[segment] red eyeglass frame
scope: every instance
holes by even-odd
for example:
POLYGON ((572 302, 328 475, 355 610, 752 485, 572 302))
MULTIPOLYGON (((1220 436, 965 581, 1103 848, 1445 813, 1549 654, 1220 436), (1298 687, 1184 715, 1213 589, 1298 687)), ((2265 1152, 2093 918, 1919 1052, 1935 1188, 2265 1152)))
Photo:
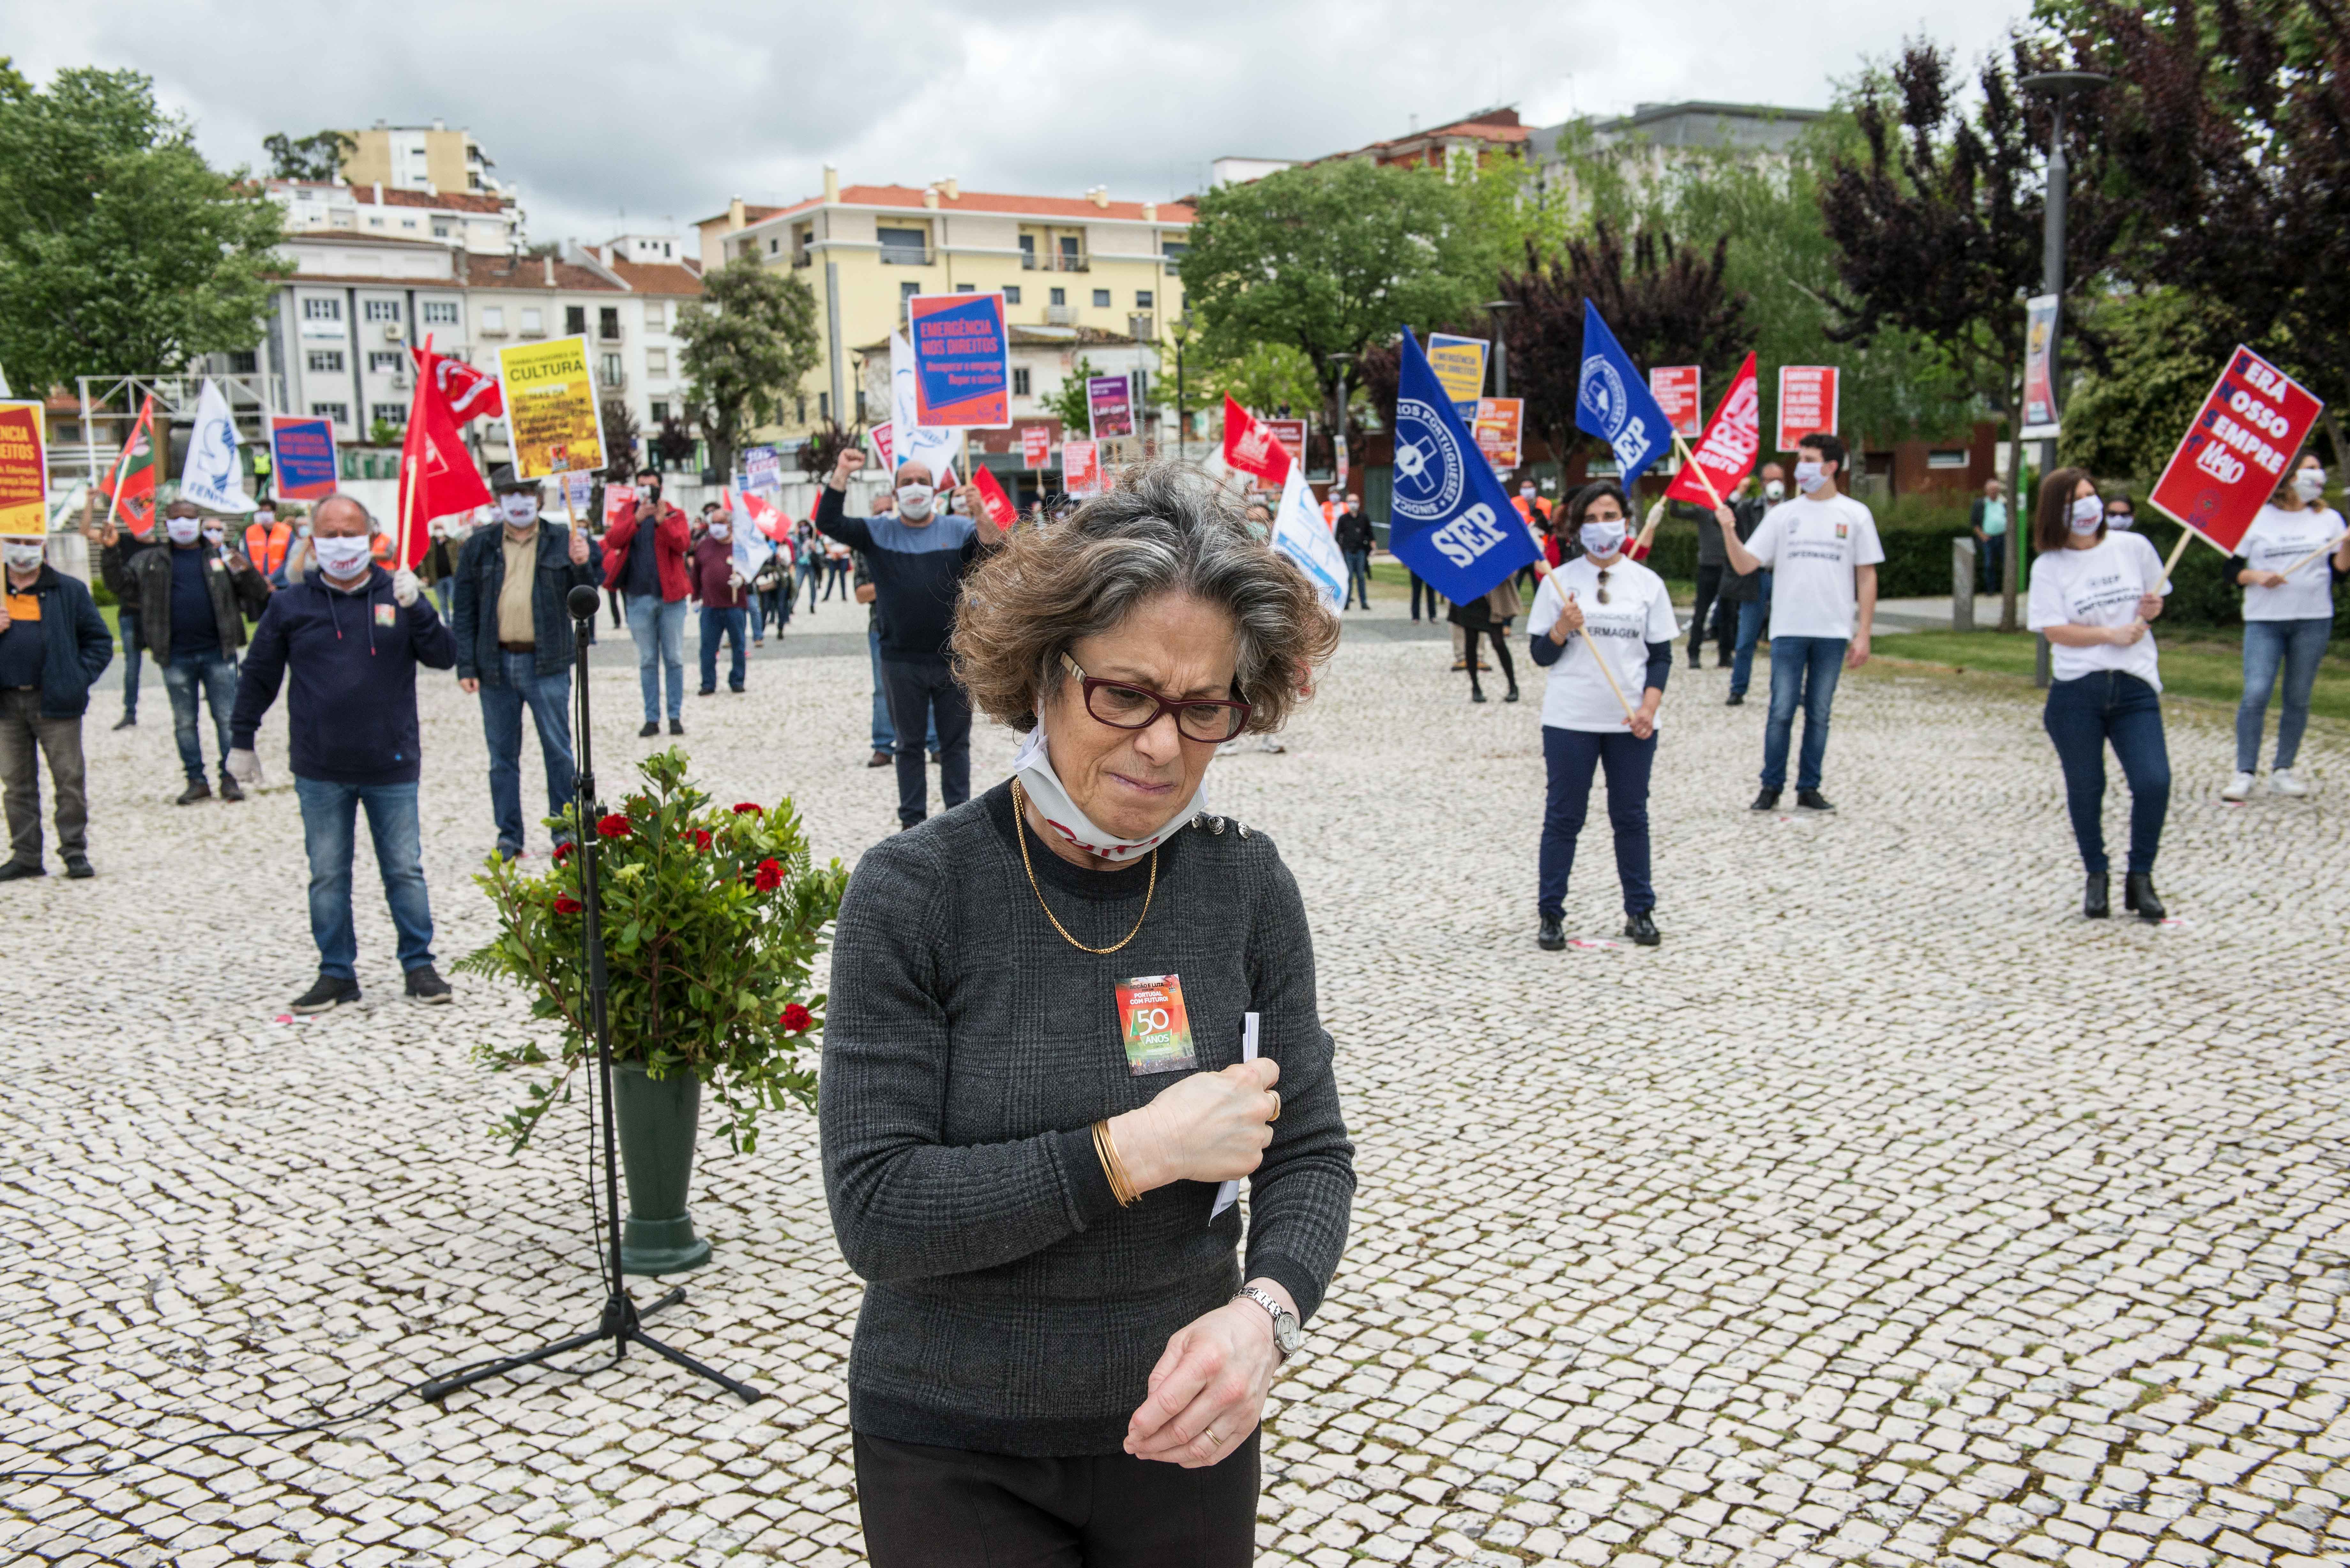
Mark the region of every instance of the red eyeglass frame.
POLYGON ((1162 713, 1175 713, 1178 736, 1194 743, 1219 744, 1243 734, 1253 705, 1239 699, 1174 699, 1131 682, 1088 676, 1069 653, 1062 652, 1058 659, 1080 682, 1082 703, 1089 718, 1108 727, 1131 731, 1147 730, 1162 713), (1149 699, 1155 705, 1149 716, 1139 723, 1126 724, 1102 718, 1090 708, 1090 697, 1097 689, 1109 689, 1128 692, 1149 699), (1192 708, 1210 708, 1238 713, 1231 732, 1217 741, 1208 741, 1184 732, 1180 711, 1192 708))

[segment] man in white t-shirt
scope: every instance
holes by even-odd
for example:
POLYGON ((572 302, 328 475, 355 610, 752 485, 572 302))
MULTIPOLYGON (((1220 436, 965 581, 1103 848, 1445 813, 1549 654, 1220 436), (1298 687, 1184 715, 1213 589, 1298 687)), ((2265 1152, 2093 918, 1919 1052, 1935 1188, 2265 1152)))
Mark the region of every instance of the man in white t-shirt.
POLYGON ((1885 557, 1872 515, 1864 504, 1838 492, 1847 452, 1839 438, 1823 431, 1799 441, 1794 482, 1800 494, 1770 510, 1749 541, 1738 541, 1730 507, 1717 509, 1730 566, 1742 576, 1767 568, 1774 572, 1770 619, 1772 683, 1760 792, 1752 805, 1758 812, 1776 809, 1783 789, 1794 713, 1799 705, 1806 714, 1796 781, 1798 806, 1814 810, 1834 810, 1820 790, 1832 703, 1842 667, 1857 668, 1867 660, 1877 589, 1876 567, 1885 557))

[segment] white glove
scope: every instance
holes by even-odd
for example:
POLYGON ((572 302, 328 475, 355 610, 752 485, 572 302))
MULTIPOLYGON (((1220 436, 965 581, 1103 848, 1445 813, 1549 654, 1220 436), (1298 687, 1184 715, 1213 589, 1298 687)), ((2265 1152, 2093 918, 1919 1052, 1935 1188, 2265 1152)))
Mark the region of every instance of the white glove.
POLYGON ((730 590, 739 590, 744 582, 739 571, 730 571, 728 584, 730 590))
POLYGON ((1668 505, 1667 500, 1660 498, 1651 507, 1645 521, 1645 527, 1652 529, 1658 525, 1668 505))
POLYGON ((262 784, 263 773, 256 753, 249 749, 231 750, 224 764, 229 774, 243 784, 257 786, 262 784))
POLYGON ((421 593, 421 584, 412 570, 403 567, 392 576, 392 589, 396 603, 404 608, 414 604, 421 593))

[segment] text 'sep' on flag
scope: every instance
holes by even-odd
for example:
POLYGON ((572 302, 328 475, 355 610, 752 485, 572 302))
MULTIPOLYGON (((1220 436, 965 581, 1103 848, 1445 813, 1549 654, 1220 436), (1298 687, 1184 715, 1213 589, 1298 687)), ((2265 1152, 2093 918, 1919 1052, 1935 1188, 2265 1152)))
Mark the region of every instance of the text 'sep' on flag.
POLYGON ((1647 467, 1670 449, 1671 425, 1655 399, 1644 376, 1635 368, 1590 300, 1585 303, 1583 357, 1575 413, 1577 427, 1607 441, 1619 466, 1619 481, 1628 491, 1647 467))
POLYGON ((1541 557, 1531 534, 1516 513, 1436 377, 1411 330, 1402 334, 1400 371, 1393 431, 1394 476, 1390 507, 1390 548, 1412 571, 1456 604, 1478 597, 1541 557))

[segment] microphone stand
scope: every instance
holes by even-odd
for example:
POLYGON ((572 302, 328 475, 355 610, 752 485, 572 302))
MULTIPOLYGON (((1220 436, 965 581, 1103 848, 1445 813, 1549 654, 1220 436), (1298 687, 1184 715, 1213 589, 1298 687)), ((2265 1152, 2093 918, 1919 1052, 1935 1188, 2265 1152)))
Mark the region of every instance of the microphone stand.
POLYGON ((648 1335, 639 1319, 685 1300, 686 1290, 678 1285, 640 1310, 625 1290, 622 1264, 612 1057, 608 1023, 608 985, 601 921, 598 836, 594 826, 601 815, 593 773, 588 680, 588 647, 602 600, 592 584, 573 587, 566 605, 575 621, 575 681, 577 695, 577 853, 580 859, 582 923, 590 1027, 597 1053, 608 1260, 608 1292, 598 1325, 593 1330, 458 1372, 418 1386, 420 1397, 434 1404, 462 1388, 606 1341, 612 1342, 615 1366, 636 1343, 752 1404, 764 1397, 758 1391, 648 1335))

